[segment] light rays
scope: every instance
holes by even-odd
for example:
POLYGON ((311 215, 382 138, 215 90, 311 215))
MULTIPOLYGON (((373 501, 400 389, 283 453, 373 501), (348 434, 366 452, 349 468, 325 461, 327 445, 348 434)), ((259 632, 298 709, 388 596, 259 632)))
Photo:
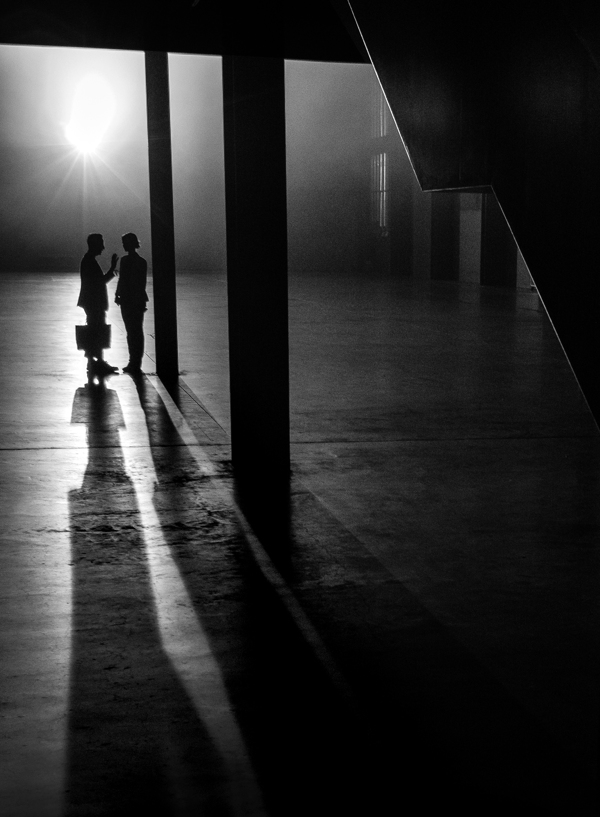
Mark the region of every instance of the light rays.
POLYGON ((120 107, 117 103, 117 98, 110 85, 100 73, 90 73, 83 76, 76 86, 71 107, 71 117, 64 129, 65 137, 75 147, 76 155, 83 163, 83 185, 85 197, 98 196, 102 198, 120 195, 121 191, 114 187, 115 180, 118 186, 122 186, 142 204, 147 203, 147 190, 140 191, 135 189, 119 171, 112 155, 116 151, 118 156, 119 141, 105 139, 110 132, 112 123, 117 119, 120 107))
MULTIPOLYGON (((109 195, 111 190, 116 196, 119 192, 118 186, 122 186, 142 205, 149 206, 147 186, 138 180, 137 190, 127 179, 124 174, 119 171, 114 162, 110 160, 108 156, 102 155, 99 148, 92 154, 88 154, 84 156, 87 172, 86 177, 88 189, 92 184, 96 184, 101 195, 109 195), (105 178, 109 175, 110 179, 105 178)), ((144 150, 147 150, 147 146, 143 145, 144 150)))
MULTIPOLYGON (((183 577, 163 532, 161 522, 154 503, 155 487, 158 483, 145 419, 133 383, 119 385, 127 424, 119 430, 126 471, 135 489, 154 600, 155 612, 163 649, 220 756, 228 780, 223 792, 231 817, 258 817, 265 813, 262 795, 236 714, 219 664, 211 649, 210 640, 197 613, 183 577)), ((197 443, 184 419, 165 403, 165 408, 185 444, 196 449, 197 443)), ((213 475, 213 464, 199 457, 197 461, 202 475, 213 475)), ((170 399, 157 380, 151 377, 150 382, 164 401, 170 399)))

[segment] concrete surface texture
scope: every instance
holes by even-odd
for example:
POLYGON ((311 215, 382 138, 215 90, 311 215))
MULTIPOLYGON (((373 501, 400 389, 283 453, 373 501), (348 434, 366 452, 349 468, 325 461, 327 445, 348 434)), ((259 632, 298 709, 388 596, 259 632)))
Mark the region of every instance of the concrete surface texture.
MULTIPOLYGON (((179 276, 179 336, 181 375, 178 390, 169 395, 154 374, 152 311, 147 315, 144 377, 113 376, 101 384, 86 384, 84 356, 75 347, 78 275, 0 275, 0 515, 0 702, 0 813, 8 817, 58 817, 62 815, 230 815, 433 814, 445 809, 470 814, 596 814, 598 711, 598 562, 600 451, 598 432, 536 293, 385 278, 295 275, 290 282, 290 331, 292 474, 290 527, 266 549, 238 508, 229 452, 226 290, 222 273, 179 276)), ((127 353, 122 321, 113 305, 111 364, 125 366, 127 353)))

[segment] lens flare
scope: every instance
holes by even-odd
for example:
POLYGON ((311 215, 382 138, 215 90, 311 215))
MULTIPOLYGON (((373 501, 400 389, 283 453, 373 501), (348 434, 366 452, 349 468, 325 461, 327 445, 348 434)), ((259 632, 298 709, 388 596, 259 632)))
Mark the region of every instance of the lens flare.
POLYGON ((82 153, 93 153, 98 147, 110 125, 115 113, 115 100, 113 92, 108 84, 101 76, 93 74, 85 77, 80 81, 76 89, 72 106, 71 118, 65 129, 65 137, 82 153))

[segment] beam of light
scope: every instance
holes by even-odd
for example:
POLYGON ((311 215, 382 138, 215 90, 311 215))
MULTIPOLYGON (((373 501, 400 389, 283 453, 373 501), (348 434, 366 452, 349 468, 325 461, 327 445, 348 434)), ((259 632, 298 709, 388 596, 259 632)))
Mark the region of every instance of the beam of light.
POLYGON ((114 193, 118 190, 120 194, 124 187, 141 205, 148 206, 148 193, 146 187, 141 193, 139 189, 135 189, 132 185, 118 169, 110 162, 114 162, 114 159, 108 159, 98 153, 94 153, 93 162, 89 162, 87 182, 89 188, 92 184, 96 185, 96 193, 104 197, 114 193), (107 180, 107 176, 111 177, 107 180))
POLYGON ((115 111, 115 97, 108 83, 99 74, 89 74, 80 81, 76 88, 72 104, 71 119, 65 127, 65 136, 80 152, 86 154, 94 152, 102 140, 112 121, 115 111))
MULTIPOLYGON (((131 383, 126 383, 121 394, 125 397, 129 388, 129 398, 122 401, 127 421, 125 428, 119 430, 126 469, 135 489, 141 519, 157 619, 163 648, 222 759, 229 780, 224 792, 232 817, 258 817, 266 812, 249 755, 218 663, 212 652, 209 639, 196 612, 183 578, 162 531, 161 523, 154 505, 154 489, 158 481, 152 457, 145 419, 139 407, 139 400, 131 383)), ((213 474, 212 464, 201 464, 204 475, 213 474)))

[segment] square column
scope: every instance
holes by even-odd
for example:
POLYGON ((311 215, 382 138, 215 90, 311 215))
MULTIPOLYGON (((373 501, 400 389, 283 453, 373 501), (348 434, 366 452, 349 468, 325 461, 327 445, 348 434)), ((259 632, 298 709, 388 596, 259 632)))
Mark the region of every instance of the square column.
POLYGON ((460 203, 459 194, 454 191, 440 191, 432 193, 431 228, 431 280, 459 281, 460 259, 460 203))
POLYGON ((171 139, 168 58, 167 52, 147 51, 145 57, 148 131, 152 267, 156 358, 157 374, 165 384, 176 382, 179 374, 178 365, 175 252, 171 139))
POLYGON ((242 485, 262 491, 267 484, 270 492, 287 486, 290 465, 287 247, 287 217, 284 59, 244 56, 223 56, 225 178, 232 459, 235 474, 242 485))

